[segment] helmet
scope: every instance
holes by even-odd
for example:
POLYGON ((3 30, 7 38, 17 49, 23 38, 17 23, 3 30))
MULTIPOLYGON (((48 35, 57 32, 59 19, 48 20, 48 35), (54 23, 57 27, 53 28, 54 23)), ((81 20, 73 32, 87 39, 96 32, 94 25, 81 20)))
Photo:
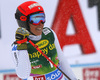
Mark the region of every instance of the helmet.
POLYGON ((44 11, 41 5, 38 3, 34 1, 28 1, 26 2, 25 2, 18 6, 15 14, 15 18, 17 19, 17 22, 19 26, 27 29, 27 30, 31 30, 29 28, 28 22, 29 20, 29 16, 32 14, 34 14, 42 12, 44 13, 44 11))

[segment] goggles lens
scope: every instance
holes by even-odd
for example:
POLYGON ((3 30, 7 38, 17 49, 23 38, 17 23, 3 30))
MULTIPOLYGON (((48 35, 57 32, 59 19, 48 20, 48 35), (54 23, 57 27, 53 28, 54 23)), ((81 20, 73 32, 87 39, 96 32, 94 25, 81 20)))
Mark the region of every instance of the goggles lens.
POLYGON ((39 14, 34 14, 29 17, 29 22, 35 25, 38 25, 40 22, 45 23, 45 14, 43 13, 37 13, 39 14))

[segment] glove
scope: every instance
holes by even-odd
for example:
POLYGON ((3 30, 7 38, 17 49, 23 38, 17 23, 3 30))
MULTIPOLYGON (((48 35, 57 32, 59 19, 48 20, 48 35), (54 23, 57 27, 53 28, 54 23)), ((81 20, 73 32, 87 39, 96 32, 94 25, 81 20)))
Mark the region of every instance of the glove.
POLYGON ((29 37, 29 32, 24 28, 19 27, 16 31, 15 37, 17 41, 20 40, 25 39, 28 35, 29 37))
MULTIPOLYGON (((16 39, 16 41, 25 39, 28 35, 29 36, 30 33, 24 28, 19 27, 16 31, 15 37, 16 39)), ((21 44, 17 44, 17 50, 27 50, 27 42, 21 44)))

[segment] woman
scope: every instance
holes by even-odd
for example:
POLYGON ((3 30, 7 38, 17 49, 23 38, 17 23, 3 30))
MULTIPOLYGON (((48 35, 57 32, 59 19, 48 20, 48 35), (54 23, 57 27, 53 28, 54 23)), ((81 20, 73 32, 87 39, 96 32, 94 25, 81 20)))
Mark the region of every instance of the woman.
MULTIPOLYGON (((72 80, 76 80, 76 78, 69 65, 64 57, 61 49, 56 35, 54 31, 51 29, 47 27, 44 27, 45 19, 45 13, 41 5, 38 3, 34 1, 27 1, 18 6, 18 7, 15 14, 15 18, 17 19, 17 24, 18 22, 19 27, 16 32, 16 34, 15 36, 17 41, 24 39, 27 37, 36 45, 42 50, 44 54, 50 58, 54 63, 55 64, 60 68, 61 68, 64 73, 72 80)), ((66 79, 62 73, 52 65, 52 63, 48 61, 45 57, 28 42, 25 42, 25 43, 14 45, 16 44, 14 44, 12 49, 14 61, 16 65, 16 73, 20 78, 30 80, 64 80, 66 79)))

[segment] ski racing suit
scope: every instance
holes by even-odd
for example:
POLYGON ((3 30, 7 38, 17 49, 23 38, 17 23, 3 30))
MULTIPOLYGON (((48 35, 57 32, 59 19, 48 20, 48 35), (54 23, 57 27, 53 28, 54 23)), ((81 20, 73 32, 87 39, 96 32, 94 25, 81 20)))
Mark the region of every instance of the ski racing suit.
MULTIPOLYGON (((14 44, 12 48, 12 54, 14 62, 16 66, 15 65, 16 74, 17 74, 19 78, 23 79, 32 80, 69 80, 54 66, 53 66, 51 62, 50 62, 38 51, 28 42, 21 44, 14 44)), ((41 49, 45 55, 46 54, 58 67, 59 65, 59 69, 60 67, 62 71, 64 71, 65 74, 72 80, 77 80, 68 63, 66 58, 63 55, 63 53, 60 47, 60 45, 56 35, 54 31, 49 28, 46 27, 44 28, 43 29, 42 35, 37 36, 33 35, 29 35, 28 37, 34 44, 38 45, 39 49, 41 49)))

